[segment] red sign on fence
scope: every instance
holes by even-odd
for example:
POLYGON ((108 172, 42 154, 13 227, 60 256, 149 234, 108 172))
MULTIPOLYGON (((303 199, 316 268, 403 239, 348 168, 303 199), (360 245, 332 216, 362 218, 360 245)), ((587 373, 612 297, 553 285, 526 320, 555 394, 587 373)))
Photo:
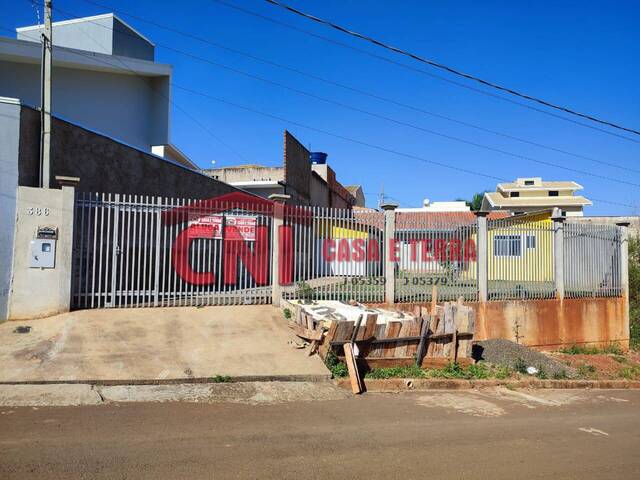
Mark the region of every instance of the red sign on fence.
POLYGON ((257 222, 256 217, 238 216, 209 215, 198 217, 189 221, 189 238, 207 238, 220 240, 224 239, 229 240, 241 240, 254 242, 256 239, 256 226, 257 222))

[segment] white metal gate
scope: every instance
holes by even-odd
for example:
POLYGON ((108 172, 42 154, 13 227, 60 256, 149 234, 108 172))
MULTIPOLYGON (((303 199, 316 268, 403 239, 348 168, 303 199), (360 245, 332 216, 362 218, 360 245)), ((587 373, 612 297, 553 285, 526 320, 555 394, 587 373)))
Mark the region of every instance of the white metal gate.
POLYGON ((179 306, 270 303, 272 279, 270 263, 272 243, 272 213, 264 204, 248 205, 241 203, 129 195, 78 193, 75 206, 72 299, 73 308, 179 306))

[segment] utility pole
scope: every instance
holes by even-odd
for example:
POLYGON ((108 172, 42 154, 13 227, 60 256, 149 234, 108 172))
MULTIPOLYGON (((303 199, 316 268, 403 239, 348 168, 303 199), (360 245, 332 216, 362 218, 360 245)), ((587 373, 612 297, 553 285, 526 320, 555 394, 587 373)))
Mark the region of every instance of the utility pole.
POLYGON ((43 188, 50 188, 50 153, 51 131, 51 87, 52 65, 52 0, 44 0, 44 16, 45 18, 44 31, 42 35, 42 54, 41 77, 41 124, 40 159, 40 186, 43 188))

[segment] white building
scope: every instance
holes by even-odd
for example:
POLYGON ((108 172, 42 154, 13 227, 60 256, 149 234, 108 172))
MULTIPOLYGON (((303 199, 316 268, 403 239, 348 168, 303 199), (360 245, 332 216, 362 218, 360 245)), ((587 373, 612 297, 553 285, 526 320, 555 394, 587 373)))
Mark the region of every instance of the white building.
POLYGON ((565 216, 583 216, 583 208, 593 203, 581 195, 575 195, 576 191, 584 189, 581 185, 573 181, 544 181, 539 177, 531 177, 529 178, 517 178, 514 182, 497 184, 496 192, 486 192, 484 196, 481 211, 506 211, 516 214, 559 208, 565 216))
MULTIPOLYGON (((114 14, 101 15, 53 23, 52 114, 140 149, 172 160, 191 168, 196 166, 170 142, 171 66, 154 62, 154 44, 114 14)), ((41 52, 40 37, 43 27, 36 25, 16 29, 17 39, 0 37, 0 97, 19 98, 22 104, 36 107, 40 105, 41 52)))

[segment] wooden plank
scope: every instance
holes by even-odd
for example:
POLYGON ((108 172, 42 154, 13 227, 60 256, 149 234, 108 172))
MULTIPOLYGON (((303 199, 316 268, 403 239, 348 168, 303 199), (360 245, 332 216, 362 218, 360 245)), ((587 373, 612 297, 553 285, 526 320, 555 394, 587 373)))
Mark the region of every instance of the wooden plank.
POLYGON ((352 346, 352 345, 348 343, 344 345, 345 357, 344 356, 347 367, 353 394, 358 394, 362 392, 362 384, 352 346))
POLYGON ((437 285, 433 285, 432 288, 431 308, 431 312, 430 312, 432 316, 436 316, 437 314, 437 302, 438 294, 437 285))
MULTIPOLYGON (((443 333, 453 333, 455 330, 455 318, 457 309, 457 305, 452 302, 445 302, 444 309, 444 324, 443 333)), ((452 342, 447 338, 443 338, 437 342, 442 345, 441 352, 439 356, 446 357, 451 357, 451 350, 453 347, 452 342)))
POLYGON ((428 337, 430 332, 430 320, 431 319, 427 318, 422 319, 421 331, 421 339, 418 345, 415 353, 416 357, 416 365, 420 366, 424 357, 426 353, 428 341, 428 337))
POLYGON ((338 322, 336 321, 331 321, 327 332, 323 339, 323 340, 319 348, 319 353, 320 357, 324 360, 331 349, 331 342, 334 338, 337 330, 338 322))
POLYGON ((321 340, 313 340, 310 345, 310 350, 309 348, 308 356, 311 356, 317 352, 319 347, 320 341, 321 340))
POLYGON ((312 330, 303 327, 294 322, 289 322, 289 326, 295 334, 301 338, 308 340, 320 340, 322 337, 322 331, 318 330, 312 330))
MULTIPOLYGON (((410 336, 415 329, 415 320, 409 320, 401 322, 401 327, 398 336, 401 338, 410 336)), ((404 357, 408 356, 407 351, 408 341, 399 341, 396 345, 394 357, 404 357)))
POLYGON ((360 328, 362 322, 363 316, 361 313, 358 317, 354 327, 352 333, 350 340, 350 341, 353 345, 357 337, 358 331, 360 328))
MULTIPOLYGON (((385 331, 385 338, 391 339, 399 337, 399 333, 402 326, 402 322, 396 321, 392 321, 387 324, 387 328, 385 331)), ((395 351, 397 343, 386 343, 383 347, 383 357, 395 357, 395 351)))
POLYGON ((407 346, 406 353, 406 357, 416 356, 418 349, 419 344, 423 337, 422 334, 422 326, 425 322, 420 316, 413 322, 413 326, 409 334, 411 336, 416 336, 420 337, 420 340, 414 341, 410 341, 407 346))
POLYGON ((363 338, 367 338, 375 336, 375 331, 377 322, 378 314, 368 314, 365 323, 365 328, 363 338))
MULTIPOLYGON (((370 351, 369 356, 374 358, 378 358, 383 356, 383 344, 376 344, 371 347, 370 351)), ((386 324, 376 324, 375 335, 376 339, 381 339, 385 338, 385 333, 387 326, 386 324)))

